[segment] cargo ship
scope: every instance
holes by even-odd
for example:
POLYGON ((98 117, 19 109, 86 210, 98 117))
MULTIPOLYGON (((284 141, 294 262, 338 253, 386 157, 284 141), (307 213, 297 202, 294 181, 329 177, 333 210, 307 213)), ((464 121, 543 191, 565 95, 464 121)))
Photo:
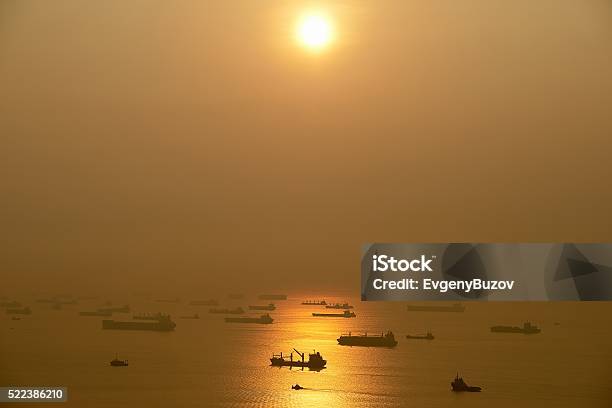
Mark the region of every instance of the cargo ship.
POLYGON ((408 311, 421 312, 464 312, 466 307, 459 303, 455 303, 449 306, 433 305, 429 306, 421 305, 408 305, 407 308, 408 311))
POLYGON ((199 319, 199 315, 196 313, 197 314, 190 315, 180 316, 181 319, 199 319))
POLYGON ((129 313, 130 311, 130 307, 127 305, 123 305, 125 306, 113 307, 99 308, 98 311, 105 312, 109 312, 114 313, 112 312, 123 313, 129 313))
POLYGON ((312 316, 317 317, 338 317, 347 318, 356 317, 355 313, 346 310, 342 313, 312 313, 312 316))
POLYGON ((258 296, 258 299, 263 300, 285 300, 287 299, 287 295, 281 294, 262 294, 258 296))
POLYGON ((196 306, 216 306, 220 303, 216 300, 214 299, 210 299, 208 300, 195 300, 190 302, 189 305, 196 306))
POLYGON ((6 309, 6 313, 9 314, 15 314, 30 315, 32 312, 30 308, 29 307, 26 307, 22 308, 12 308, 6 309))
POLYGON ((293 360, 293 353, 290 353, 288 361, 285 355, 284 357, 282 352, 277 355, 273 354, 272 358, 270 358, 271 364, 273 366, 281 367, 285 366, 294 367, 308 368, 312 370, 319 370, 325 368, 327 361, 323 359, 322 355, 318 352, 314 351, 316 352, 309 354, 309 360, 305 362, 305 353, 299 352, 296 348, 292 349, 301 357, 301 360, 293 360))
POLYGON ((240 307, 238 307, 233 309, 225 308, 213 308, 209 309, 209 313, 222 314, 244 314, 244 310, 240 307))
POLYGON ((100 316, 107 317, 112 316, 112 312, 108 311, 82 311, 78 313, 81 316, 100 316))
POLYGON ((315 306, 323 306, 327 305, 326 301, 324 300, 320 301, 305 301, 301 303, 302 305, 315 306))
POLYGON ((173 331, 176 325, 170 318, 168 315, 159 320, 153 321, 124 321, 106 320, 102 320, 102 328, 105 329, 128 330, 139 330, 162 331, 173 331))
POLYGON ((343 309, 345 310, 352 309, 355 307, 346 303, 341 304, 339 303, 335 303, 337 304, 329 305, 324 306, 328 309, 343 309))
POLYGON ((128 360, 119 360, 117 354, 115 357, 110 363, 111 366, 128 366, 128 360))
POLYGON ((362 335, 353 335, 349 332, 348 334, 342 334, 337 340, 340 345, 351 346, 374 347, 395 347, 398 343, 395 339, 393 332, 389 331, 385 334, 381 333, 380 335, 369 335, 366 333, 362 335))
POLYGON ((20 302, 16 301, 3 301, 5 302, 0 302, 0 307, 7 308, 17 308, 22 306, 22 304, 20 302))
POLYGON ((433 334, 430 332, 425 333, 427 334, 408 335, 406 335, 406 338, 409 339, 416 339, 429 340, 433 340, 434 338, 433 334))
POLYGON ((271 303, 267 305, 252 305, 248 306, 249 310, 261 310, 272 311, 276 309, 275 304, 271 303))
POLYGON ((541 329, 534 325, 529 322, 524 322, 523 327, 513 326, 494 326, 490 328, 491 332, 502 333, 511 333, 532 334, 537 334, 541 332, 541 329))
POLYGON ((466 383, 464 381, 461 377, 459 377, 457 372, 457 375, 455 379, 451 383, 451 387, 452 391, 457 392, 480 392, 482 387, 470 386, 466 383))
POLYGON ((251 317, 226 317, 225 320, 226 323, 245 323, 266 324, 270 324, 274 321, 269 314, 264 314, 257 318, 251 317))

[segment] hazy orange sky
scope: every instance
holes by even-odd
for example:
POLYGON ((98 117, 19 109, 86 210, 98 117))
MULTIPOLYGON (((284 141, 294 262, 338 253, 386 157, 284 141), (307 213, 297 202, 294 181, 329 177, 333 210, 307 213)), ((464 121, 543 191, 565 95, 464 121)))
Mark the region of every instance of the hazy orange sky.
POLYGON ((223 287, 220 276, 286 289, 299 282, 303 287, 342 286, 358 290, 360 244, 377 241, 611 241, 612 62, 612 2, 603 0, 471 1, 282 2, 278 1, 58 1, 2 0, 0 6, 0 106, 1 267, 7 288, 64 283, 91 287, 150 282, 156 289, 223 287), (308 53, 294 40, 295 21, 309 9, 325 10, 335 27, 335 41, 319 54, 308 53), (273 253, 279 258, 275 266, 268 261, 273 253))

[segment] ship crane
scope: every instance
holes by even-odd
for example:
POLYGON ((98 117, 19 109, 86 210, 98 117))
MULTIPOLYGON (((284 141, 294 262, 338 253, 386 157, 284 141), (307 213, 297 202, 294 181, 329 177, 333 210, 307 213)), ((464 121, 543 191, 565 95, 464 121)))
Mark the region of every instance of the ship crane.
POLYGON ((300 356, 301 356, 302 366, 302 370, 304 369, 304 365, 305 353, 302 353, 297 350, 298 349, 293 348, 294 351, 300 356))

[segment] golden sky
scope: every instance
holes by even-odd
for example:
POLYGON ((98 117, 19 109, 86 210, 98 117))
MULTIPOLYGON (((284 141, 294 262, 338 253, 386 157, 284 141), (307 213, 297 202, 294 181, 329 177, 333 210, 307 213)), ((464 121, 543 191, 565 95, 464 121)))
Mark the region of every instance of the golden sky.
POLYGON ((301 2, 257 1, 155 1, 5 0, 0 3, 0 159, 2 268, 17 288, 33 277, 42 283, 69 278, 76 283, 109 282, 108 277, 122 277, 127 283, 147 276, 160 285, 218 284, 217 273, 263 284, 286 282, 317 286, 329 282, 358 288, 360 244, 375 241, 610 241, 612 97, 612 3, 603 0, 477 1, 467 2, 414 0, 301 2), (317 53, 296 42, 296 23, 312 10, 324 14, 333 28, 333 41, 317 53), (280 258, 277 265, 265 264, 273 252, 280 258))

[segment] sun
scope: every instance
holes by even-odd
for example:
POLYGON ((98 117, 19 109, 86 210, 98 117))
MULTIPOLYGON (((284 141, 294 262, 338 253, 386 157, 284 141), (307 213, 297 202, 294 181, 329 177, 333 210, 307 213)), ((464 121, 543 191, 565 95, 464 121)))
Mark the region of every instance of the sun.
POLYGON ((304 46, 314 51, 321 50, 329 45, 333 38, 333 29, 330 20, 326 17, 320 14, 307 14, 298 21, 296 33, 298 41, 304 46))

